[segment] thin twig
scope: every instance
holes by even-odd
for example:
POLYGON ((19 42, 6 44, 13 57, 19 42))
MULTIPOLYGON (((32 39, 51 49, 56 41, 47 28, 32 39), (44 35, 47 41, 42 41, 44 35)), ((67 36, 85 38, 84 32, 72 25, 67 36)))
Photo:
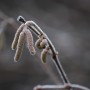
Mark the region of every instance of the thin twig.
MULTIPOLYGON (((43 64, 39 63, 39 60, 36 60, 46 72, 48 75, 49 73, 50 78, 55 82, 55 84, 61 83, 60 82, 56 76, 56 75, 53 71, 51 67, 50 67, 48 63, 44 64, 44 66, 43 68, 43 64)), ((37 54, 35 55, 37 59, 40 59, 39 55, 37 54)))
POLYGON ((90 90, 89 88, 79 85, 75 84, 70 84, 68 85, 39 85, 35 87, 34 86, 34 90, 44 90, 48 89, 53 90, 51 89, 57 90, 55 89, 63 90, 61 89, 65 90, 69 88, 75 89, 78 90, 90 90))

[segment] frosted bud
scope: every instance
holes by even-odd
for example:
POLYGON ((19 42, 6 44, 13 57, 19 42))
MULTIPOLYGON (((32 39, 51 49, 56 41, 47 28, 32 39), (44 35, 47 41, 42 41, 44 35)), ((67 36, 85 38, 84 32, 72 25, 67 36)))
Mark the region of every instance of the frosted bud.
POLYGON ((46 63, 46 59, 48 51, 49 50, 43 49, 43 51, 41 53, 41 59, 43 63, 46 63))
POLYGON ((48 43, 47 44, 47 39, 43 39, 41 43, 40 44, 41 47, 44 48, 45 48, 48 43))
POLYGON ((39 49, 43 49, 42 48, 40 45, 40 44, 42 41, 42 39, 40 38, 35 42, 35 46, 39 49))

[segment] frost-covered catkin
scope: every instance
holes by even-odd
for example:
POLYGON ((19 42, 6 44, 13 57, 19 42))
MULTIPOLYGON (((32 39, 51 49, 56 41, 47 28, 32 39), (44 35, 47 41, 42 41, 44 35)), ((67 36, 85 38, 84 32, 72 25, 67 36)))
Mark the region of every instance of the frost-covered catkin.
POLYGON ((26 29, 25 32, 27 41, 27 45, 30 53, 33 55, 35 55, 36 52, 34 46, 32 33, 28 30, 30 29, 26 29))
POLYGON ((39 49, 43 49, 42 48, 40 45, 40 44, 42 41, 42 39, 40 38, 35 42, 35 46, 39 49))
POLYGON ((23 50, 24 42, 25 37, 25 33, 22 31, 20 34, 18 41, 17 47, 14 59, 15 63, 16 62, 19 60, 23 50))
POLYGON ((48 51, 47 49, 43 49, 43 51, 41 53, 41 59, 43 63, 46 63, 46 59, 48 51))
POLYGON ((22 24, 18 29, 16 32, 14 39, 12 43, 12 46, 11 47, 13 51, 16 47, 18 42, 19 36, 22 31, 24 26, 26 25, 22 24))
POLYGON ((43 39, 41 43, 40 44, 41 47, 43 48, 47 47, 45 46, 48 45, 47 39, 43 39))

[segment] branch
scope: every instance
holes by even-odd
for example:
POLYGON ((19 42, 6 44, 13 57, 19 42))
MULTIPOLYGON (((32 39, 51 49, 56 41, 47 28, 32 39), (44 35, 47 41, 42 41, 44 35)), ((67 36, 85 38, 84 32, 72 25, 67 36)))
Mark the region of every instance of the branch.
MULTIPOLYGON (((17 20, 24 24, 23 28, 23 32, 25 33, 25 31, 29 29, 33 32, 35 33, 33 34, 37 34, 35 35, 39 38, 36 44, 38 46, 38 45, 41 46, 41 47, 38 47, 38 49, 40 49, 40 48, 44 50, 42 52, 44 53, 41 53, 42 59, 43 57, 43 62, 46 62, 46 54, 50 52, 48 51, 51 50, 51 53, 53 61, 55 64, 58 70, 62 80, 64 84, 65 85, 39 85, 34 88, 34 90, 38 90, 53 89, 65 89, 70 90, 74 89, 81 90, 79 89, 84 90, 90 90, 89 88, 79 85, 74 84, 70 84, 70 83, 62 66, 58 57, 58 54, 54 46, 48 37, 41 29, 35 22, 31 21, 27 21, 21 16, 19 16, 17 20), (41 42, 43 42, 42 45, 42 47, 41 44, 41 42), (26 28, 24 28, 25 27, 26 25, 26 28)), ((29 38, 28 38, 30 42, 32 42, 32 40, 30 38, 33 38, 28 36, 29 38)), ((30 44, 29 46, 33 44, 31 43, 30 44)), ((19 33, 20 34, 22 31, 19 33)), ((19 37, 20 39, 20 36, 19 37)))
POLYGON ((50 48, 51 50, 53 55, 52 55, 53 60, 56 66, 56 65, 60 75, 62 79, 64 84, 68 84, 69 83, 69 81, 62 67, 61 63, 60 62, 58 58, 57 52, 54 46, 46 34, 41 30, 40 27, 34 22, 33 21, 29 21, 29 26, 28 23, 27 23, 28 21, 26 22, 26 20, 22 16, 19 16, 17 20, 20 21, 21 23, 25 23, 26 24, 27 23, 27 25, 30 30, 32 30, 32 32, 34 32, 37 36, 43 35, 45 39, 47 39, 50 48))
POLYGON ((64 89, 64 90, 72 88, 72 89, 81 90, 90 90, 89 88, 79 85, 75 84, 67 84, 65 85, 39 85, 35 87, 34 86, 34 90, 44 90, 48 89, 52 90, 52 89, 56 90, 57 89, 61 90, 64 89))

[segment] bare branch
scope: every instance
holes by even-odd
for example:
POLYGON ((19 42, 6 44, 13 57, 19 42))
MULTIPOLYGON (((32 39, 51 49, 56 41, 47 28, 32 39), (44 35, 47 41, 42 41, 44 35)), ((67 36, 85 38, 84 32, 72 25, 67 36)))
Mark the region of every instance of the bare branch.
POLYGON ((27 21, 21 16, 18 17, 18 21, 19 21, 26 24, 26 26, 27 24, 30 29, 31 30, 38 36, 39 36, 43 35, 44 37, 45 38, 46 38, 50 48, 52 52, 52 57, 55 64, 56 65, 62 79, 64 83, 69 83, 69 81, 64 71, 60 62, 58 58, 57 52, 54 46, 46 34, 42 31, 40 27, 38 27, 38 26, 35 22, 31 21, 27 21), (32 24, 34 27, 34 28, 32 28, 32 24), (37 29, 34 29, 35 27, 37 29), (39 35, 39 33, 40 33, 40 34, 39 35))
POLYGON ((28 27, 26 28, 30 28, 28 29, 32 30, 32 33, 33 31, 35 35, 40 39, 42 37, 44 37, 40 40, 42 41, 37 41, 36 44, 37 47, 41 45, 43 45, 45 46, 41 48, 44 50, 47 50, 42 53, 42 58, 45 63, 46 61, 46 56, 48 55, 46 55, 50 48, 52 58, 54 63, 55 63, 56 66, 58 70, 62 80, 64 84, 65 85, 39 85, 34 88, 34 90, 38 90, 53 89, 63 89, 67 90, 65 89, 70 90, 74 89, 81 90, 90 90, 89 88, 79 85, 75 84, 70 84, 69 80, 66 75, 66 74, 62 66, 58 57, 58 54, 54 46, 51 41, 48 37, 41 29, 35 22, 31 21, 27 21, 21 16, 19 16, 17 20, 24 24, 26 24, 24 25, 28 27), (44 44, 43 40, 46 40, 44 44), (46 43, 47 40, 47 45, 46 43))
POLYGON ((65 90, 69 88, 79 90, 90 90, 89 88, 79 85, 75 84, 68 84, 64 85, 39 85, 33 88, 35 89, 32 90, 46 90, 48 89, 53 90, 51 89, 57 90, 55 89, 63 90, 61 89, 65 90))

